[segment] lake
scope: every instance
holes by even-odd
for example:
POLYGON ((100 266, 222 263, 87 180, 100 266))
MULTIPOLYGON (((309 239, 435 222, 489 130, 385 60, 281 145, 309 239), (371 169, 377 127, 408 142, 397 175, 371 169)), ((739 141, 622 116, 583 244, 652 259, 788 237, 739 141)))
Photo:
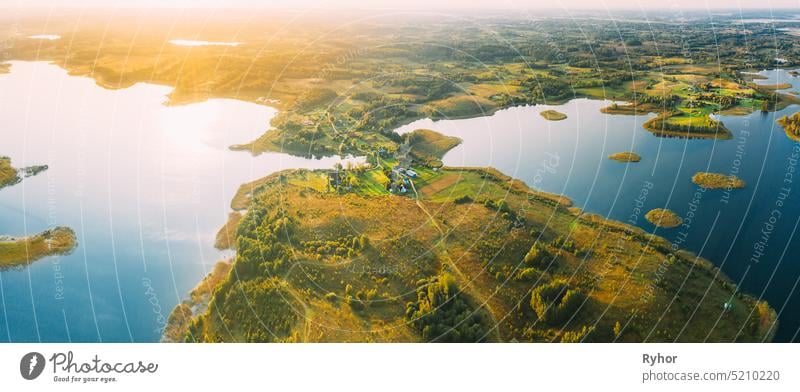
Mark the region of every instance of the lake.
MULTIPOLYGON (((338 159, 311 160, 280 154, 251 155, 227 150, 227 146, 252 140, 263 132, 275 111, 263 106, 231 100, 216 100, 174 108, 162 105, 170 88, 143 84, 117 91, 99 89, 91 79, 67 76, 61 68, 42 63, 14 62, 11 73, 0 76, 0 120, 3 144, 1 154, 11 156, 16 167, 48 163, 50 170, 0 192, 0 234, 19 235, 33 234, 53 225, 65 225, 76 229, 80 246, 69 256, 43 259, 24 269, 0 272, 0 341, 158 341, 167 314, 218 260, 230 254, 213 249, 213 237, 228 215, 232 196, 240 184, 284 168, 330 168, 338 159)), ((800 297, 796 292, 800 271, 800 241, 793 240, 800 217, 800 208, 793 178, 799 146, 789 140, 773 120, 797 110, 796 105, 775 113, 720 118, 734 134, 733 140, 720 141, 655 137, 641 127, 649 116, 604 115, 599 110, 610 102, 576 99, 563 105, 515 107, 482 118, 436 121, 420 120, 398 129, 399 133, 426 127, 464 140, 443 158, 448 166, 492 166, 541 190, 568 196, 581 208, 655 232, 713 261, 747 293, 765 299, 780 312, 779 341, 798 340, 800 297), (745 190, 702 190, 689 181, 697 170, 736 174, 747 182, 745 190), (656 229, 642 217, 647 209, 669 207, 685 219, 687 227, 656 229), (628 164, 607 160, 609 153, 632 150, 643 157, 640 163, 628 164), (567 120, 551 122, 538 115, 549 108, 568 114, 567 120)))
MULTIPOLYGON (((764 114, 757 112, 743 117, 719 117, 735 136, 732 140, 706 140, 656 137, 641 126, 651 116, 604 115, 599 109, 611 103, 596 100, 576 99, 562 105, 544 105, 510 108, 482 118, 437 121, 421 120, 397 129, 401 134, 419 128, 426 128, 462 138, 463 143, 445 155, 443 162, 449 166, 492 166, 539 189, 569 197, 582 209, 637 226, 660 235, 712 261, 747 293, 766 300, 779 312, 780 324, 776 340, 797 341, 800 324, 800 295, 796 291, 800 274, 800 239, 794 238, 800 215, 800 200, 794 178, 800 146, 789 140, 774 120, 798 110, 796 105, 775 113, 764 114), (737 175, 748 183, 746 188, 737 190, 703 190, 690 181, 698 170, 737 175), (658 229, 644 219, 644 213, 654 208, 670 208, 682 217, 687 226, 671 229, 658 229), (629 164, 608 160, 608 154, 631 150, 642 156, 641 162, 629 164), (548 121, 538 114, 550 108, 568 114, 564 121, 548 121)), ((783 71, 762 72, 771 81, 799 83, 783 71)))
POLYGON ((330 168, 341 159, 307 159, 272 153, 254 157, 247 153, 229 151, 227 146, 251 141, 264 132, 276 110, 264 106, 233 100, 215 100, 184 106, 163 106, 170 88, 144 84, 116 91, 99 88, 90 78, 68 76, 65 70, 45 63, 13 62, 10 74, 0 75, 0 155, 10 156, 15 167, 44 164, 50 165, 47 171, 0 192, 0 234, 19 236, 34 234, 57 224, 75 229, 80 246, 69 256, 41 259, 25 269, 0 271, 0 341, 27 342, 131 342, 159 341, 164 319, 218 260, 231 255, 213 248, 214 236, 227 219, 233 195, 241 184, 287 168, 330 168))

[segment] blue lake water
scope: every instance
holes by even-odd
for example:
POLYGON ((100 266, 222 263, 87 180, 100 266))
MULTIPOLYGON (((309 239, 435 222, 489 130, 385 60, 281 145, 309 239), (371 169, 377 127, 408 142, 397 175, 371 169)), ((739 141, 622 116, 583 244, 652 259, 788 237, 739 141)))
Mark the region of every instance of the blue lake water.
POLYGON ((17 236, 32 235, 55 225, 69 226, 77 232, 79 246, 71 256, 44 258, 23 269, 0 271, 0 341, 157 342, 169 312, 225 254, 213 249, 214 235, 227 219, 232 197, 241 184, 285 168, 329 168, 340 159, 305 159, 282 154, 264 154, 254 157, 247 153, 229 151, 227 146, 253 140, 264 132, 275 109, 234 100, 216 100, 184 106, 170 107, 163 105, 170 88, 143 84, 117 91, 101 89, 91 79, 68 76, 63 69, 44 63, 13 62, 11 74, 0 75, 0 154, 10 156, 16 168, 47 163, 48 171, 0 191, 0 234, 17 236))
MULTIPOLYGON (((309 160, 276 153, 257 156, 227 150, 228 145, 249 141, 262 133, 275 110, 229 99, 176 107, 162 106, 169 88, 142 84, 119 91, 103 90, 88 78, 71 77, 58 67, 41 63, 14 63, 11 74, 0 75, 0 155, 11 156, 16 167, 47 163, 51 169, 16 186, 0 191, 0 234, 28 235, 55 225, 71 226, 78 233, 79 247, 70 256, 45 258, 24 269, 0 272, 0 341, 157 341, 168 313, 224 254, 212 248, 214 235, 226 218, 232 196, 240 184, 287 167, 330 168, 337 159, 309 160)), ((510 108, 482 118, 439 121, 421 120, 400 128, 400 132, 427 127, 465 140, 443 158, 449 166, 492 166, 541 190, 569 196, 580 208, 653 231, 713 261, 747 293, 765 299, 781 313, 777 340, 795 342, 800 324, 800 295, 795 291, 800 277, 800 243, 792 233, 800 220, 800 207, 794 177, 796 146, 773 120, 798 110, 796 105, 776 113, 721 118, 734 134, 733 140, 718 141, 655 137, 641 127, 647 116, 611 116, 598 111, 609 102, 577 99, 563 105, 510 108), (697 170, 736 174, 749 184, 743 190, 703 192, 689 180, 697 170), (688 228, 656 229, 643 218, 644 212, 657 207, 668 207, 686 219, 688 228), (607 160, 609 153, 632 150, 642 156, 642 162, 627 164, 607 160), (568 114, 566 121, 550 122, 538 114, 551 108, 568 114), (644 198, 641 189, 652 188, 644 198)), ((769 77, 793 79, 777 70, 769 77)))

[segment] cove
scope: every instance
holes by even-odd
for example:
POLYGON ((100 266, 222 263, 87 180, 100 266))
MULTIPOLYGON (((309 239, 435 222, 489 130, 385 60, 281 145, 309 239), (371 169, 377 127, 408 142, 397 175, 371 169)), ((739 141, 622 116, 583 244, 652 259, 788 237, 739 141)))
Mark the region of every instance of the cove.
POLYGON ((11 72, 0 76, 0 149, 20 168, 32 161, 50 165, 48 171, 0 192, 0 234, 18 236, 30 235, 56 225, 72 227, 78 235, 78 248, 69 256, 44 258, 23 269, 0 271, 0 342, 157 342, 170 311, 206 275, 217 261, 229 255, 213 248, 216 231, 226 222, 233 196, 240 185, 286 168, 331 168, 340 158, 308 159, 275 153, 256 156, 228 150, 229 145, 251 141, 266 130, 275 110, 264 106, 233 100, 218 99, 184 106, 163 106, 170 88, 142 83, 120 91, 100 88, 89 78, 69 76, 63 69, 46 63, 12 62, 11 72))

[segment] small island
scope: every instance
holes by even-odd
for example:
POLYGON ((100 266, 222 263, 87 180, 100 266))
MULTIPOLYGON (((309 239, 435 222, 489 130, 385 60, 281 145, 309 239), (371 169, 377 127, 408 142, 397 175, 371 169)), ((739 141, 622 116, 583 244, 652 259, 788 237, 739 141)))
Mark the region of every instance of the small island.
POLYGON ((647 220, 656 226, 662 228, 673 228, 678 226, 682 224, 682 220, 677 214, 670 210, 661 208, 657 208, 648 212, 645 216, 647 220))
POLYGON ((790 116, 785 116, 777 120, 777 123, 783 127, 786 134, 791 140, 800 142, 800 111, 790 116))
POLYGON ((24 266, 47 256, 62 255, 70 253, 77 245, 77 237, 72 229, 65 227, 57 227, 52 229, 46 230, 39 234, 26 237, 20 237, 0 236, 0 269, 24 266))
POLYGON ((32 166, 19 169, 13 168, 10 157, 0 156, 0 189, 16 184, 22 181, 22 179, 34 176, 48 169, 47 165, 32 166))
POLYGON ((783 90, 788 89, 793 87, 791 83, 776 83, 778 84, 764 85, 759 85, 760 88, 771 90, 783 90))
POLYGON ((567 118, 567 115, 563 113, 553 110, 545 110, 540 113, 541 116, 548 120, 553 121, 559 121, 563 120, 567 118))
POLYGON ((699 172, 692 177, 693 183, 707 189, 739 189, 745 187, 745 182, 739 178, 733 175, 729 176, 717 173, 699 172))
POLYGON ((640 162, 642 157, 633 152, 618 152, 608 156, 608 159, 620 162, 640 162))
POLYGON ((693 114, 688 114, 682 110, 665 111, 642 124, 644 128, 657 136, 693 138, 704 139, 731 139, 732 135, 731 131, 727 129, 721 121, 711 118, 707 113, 693 114))

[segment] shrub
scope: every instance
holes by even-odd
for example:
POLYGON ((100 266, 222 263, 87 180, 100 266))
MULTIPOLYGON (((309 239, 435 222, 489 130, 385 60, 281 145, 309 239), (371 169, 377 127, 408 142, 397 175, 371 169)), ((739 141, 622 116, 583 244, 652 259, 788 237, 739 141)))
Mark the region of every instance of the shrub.
POLYGON ((539 271, 534 268, 524 268, 517 272, 516 276, 515 277, 516 280, 526 281, 530 281, 535 279, 535 278, 539 276, 539 271))
POLYGON ((527 253, 524 258, 524 262, 529 265, 542 269, 547 268, 551 264, 553 260, 553 256, 546 248, 546 247, 538 242, 537 242, 532 245, 530 249, 527 253))
POLYGON ((454 201, 455 204, 466 204, 471 203, 474 201, 473 200, 469 195, 466 195, 456 198, 454 201))
POLYGON ((570 288, 566 281, 559 279, 538 287, 532 291, 530 303, 532 308, 541 322, 553 325, 564 321, 575 313, 580 305, 583 303, 585 297, 579 290, 570 288))
POLYGON ((569 331, 564 333, 561 339, 561 343, 578 343, 585 342, 589 341, 595 329, 594 325, 590 327, 584 326, 580 330, 576 331, 569 331))
POLYGON ((417 301, 408 303, 406 310, 406 316, 413 324, 421 334, 424 341, 447 342, 476 342, 483 341, 489 330, 482 318, 469 303, 461 292, 455 280, 451 275, 444 274, 429 280, 417 290, 417 301))

